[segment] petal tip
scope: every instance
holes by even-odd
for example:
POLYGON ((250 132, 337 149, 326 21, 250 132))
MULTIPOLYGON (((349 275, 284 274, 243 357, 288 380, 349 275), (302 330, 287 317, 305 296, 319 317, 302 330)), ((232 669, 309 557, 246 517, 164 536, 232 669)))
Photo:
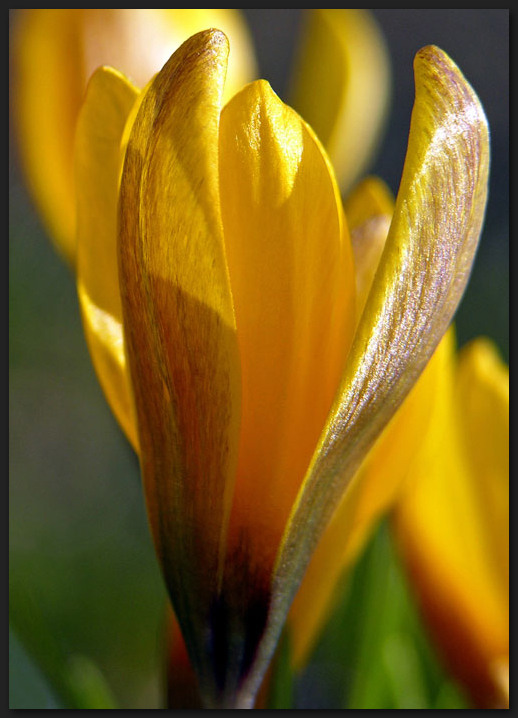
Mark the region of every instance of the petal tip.
POLYGON ((436 81, 437 85, 445 88, 446 92, 455 92, 458 103, 467 107, 469 105, 471 109, 470 118, 473 123, 474 118, 473 111, 478 115, 479 123, 487 128, 488 124, 484 110, 478 96, 457 65, 446 52, 434 45, 426 45, 416 53, 414 61, 414 68, 416 79, 428 75, 431 81, 436 81))
POLYGON ((229 41, 227 35, 222 31, 216 28, 211 28, 200 32, 190 38, 187 42, 193 42, 209 49, 228 51, 229 47, 229 41))

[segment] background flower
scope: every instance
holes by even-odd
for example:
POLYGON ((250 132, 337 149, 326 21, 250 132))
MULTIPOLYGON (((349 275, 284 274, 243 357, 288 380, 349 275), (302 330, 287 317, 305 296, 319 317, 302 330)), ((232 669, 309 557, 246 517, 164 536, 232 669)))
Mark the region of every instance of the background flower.
MULTIPOLYGON (((21 183, 15 151, 10 162, 10 347, 11 597, 14 624, 23 638, 56 662, 80 654, 100 666, 118 700, 126 706, 145 707, 158 704, 157 668, 164 593, 148 534, 135 457, 115 423, 95 379, 82 334, 73 278, 51 249, 21 183)), ((494 337, 507 359, 508 285, 507 249, 508 245, 508 10, 380 10, 375 13, 387 40, 393 68, 394 94, 387 132, 372 170, 387 180, 393 191, 397 190, 405 150, 413 92, 412 60, 417 49, 432 41, 448 52, 474 86, 486 110, 492 134, 491 188, 485 228, 471 281, 457 317, 459 343, 482 333, 494 337)), ((295 46, 300 11, 247 11, 261 69, 260 73, 282 94, 289 68, 288 55, 295 46)), ((344 680, 337 647, 323 658, 318 652, 305 677, 305 704, 330 705, 342 689, 344 680)), ((36 678, 32 678, 16 638, 12 644, 12 707, 43 707, 46 696, 36 678)), ((95 669, 87 670, 75 659, 68 663, 71 674, 79 672, 102 695, 103 683, 95 669)), ((368 553, 362 569, 379 563, 384 547, 376 545, 368 553)), ((361 591, 360 575, 350 590, 361 591)), ((349 604, 344 600, 343 617, 349 604)))

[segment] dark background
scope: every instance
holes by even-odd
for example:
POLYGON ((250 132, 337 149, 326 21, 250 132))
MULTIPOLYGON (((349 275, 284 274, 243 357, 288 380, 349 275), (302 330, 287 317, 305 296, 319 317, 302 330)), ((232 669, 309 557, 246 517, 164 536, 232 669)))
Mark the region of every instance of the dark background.
MULTIPOLYGON (((55 700, 44 687, 35 664, 22 649, 22 641, 35 658, 75 667, 69 656, 85 658, 100 666, 115 694, 130 708, 156 705, 164 594, 148 532, 136 460, 109 411, 95 377, 82 335, 73 276, 51 247, 25 190, 12 138, 10 144, 9 292, 10 430, 10 610, 14 632, 10 648, 11 678, 11 707, 53 707, 55 700)), ((482 100, 491 128, 492 158, 489 201, 483 234, 472 277, 456 318, 459 343, 484 333, 495 340, 504 357, 508 358, 509 130, 509 10, 373 10, 389 48, 393 74, 392 106, 380 151, 369 170, 381 176, 396 193, 404 161, 413 97, 412 57, 425 44, 437 44, 458 64, 482 100)), ((284 99, 303 10, 244 10, 256 45, 261 74, 284 99)))

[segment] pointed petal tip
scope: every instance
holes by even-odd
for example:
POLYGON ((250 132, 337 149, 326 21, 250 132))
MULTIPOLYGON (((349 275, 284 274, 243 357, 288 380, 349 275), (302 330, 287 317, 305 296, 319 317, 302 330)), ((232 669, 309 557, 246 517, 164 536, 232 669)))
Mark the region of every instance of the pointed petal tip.
POLYGON ((470 121, 475 124, 475 113, 479 115, 480 124, 488 129, 487 119, 482 105, 478 96, 458 66, 446 52, 434 45, 426 45, 416 53, 414 60, 414 69, 416 80, 427 75, 433 82, 434 78, 438 86, 443 86, 446 95, 455 92, 457 101, 455 108, 456 113, 463 107, 471 106, 470 121))
POLYGON ((249 97, 253 103, 253 98, 257 98, 257 101, 267 103, 271 100, 281 102, 277 94, 273 89, 268 81, 264 79, 256 79, 245 85, 243 87, 237 94, 243 97, 249 97))
POLYGON ((221 50, 228 53, 229 49, 229 41, 227 35, 222 31, 216 28, 209 28, 209 29, 201 31, 190 37, 186 42, 198 46, 217 51, 221 50))
POLYGON ((227 66, 230 49, 230 43, 225 33, 218 29, 212 28, 199 32, 189 37, 170 57, 163 67, 161 73, 162 78, 169 77, 172 71, 176 72, 181 63, 184 73, 188 72, 190 67, 198 65, 203 61, 208 66, 224 68, 223 78, 226 76, 227 66))

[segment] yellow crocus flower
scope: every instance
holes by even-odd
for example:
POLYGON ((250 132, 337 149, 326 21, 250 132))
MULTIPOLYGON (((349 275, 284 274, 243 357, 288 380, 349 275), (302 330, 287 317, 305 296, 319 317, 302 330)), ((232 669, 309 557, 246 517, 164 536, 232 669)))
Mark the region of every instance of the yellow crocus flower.
POLYGON ((430 425, 411 469, 407 486, 396 503, 394 520, 397 537, 425 619, 451 673, 465 686, 475 705, 481 708, 509 707, 509 375, 494 346, 486 339, 477 339, 462 349, 457 363, 450 358, 440 376, 440 385, 432 411, 430 425))
MULTIPOLYGON (((307 565, 328 524, 346 496, 358 497, 369 483, 354 478, 366 456, 416 382, 449 325, 467 281, 482 224, 487 191, 488 127, 478 98, 453 62, 437 47, 424 47, 415 59, 416 95, 405 166, 386 242, 369 292, 358 298, 364 309, 359 315, 353 249, 332 167, 313 130, 262 81, 251 83, 222 106, 229 44, 221 32, 209 29, 186 40, 141 94, 122 74, 104 67, 92 76, 78 123, 75 170, 78 193, 78 287, 87 337, 96 368, 115 413, 139 454, 148 512, 156 550, 206 706, 251 707, 307 565)), ((357 258, 371 254, 358 238, 357 258)), ((364 240, 377 233, 364 230, 364 240)))

